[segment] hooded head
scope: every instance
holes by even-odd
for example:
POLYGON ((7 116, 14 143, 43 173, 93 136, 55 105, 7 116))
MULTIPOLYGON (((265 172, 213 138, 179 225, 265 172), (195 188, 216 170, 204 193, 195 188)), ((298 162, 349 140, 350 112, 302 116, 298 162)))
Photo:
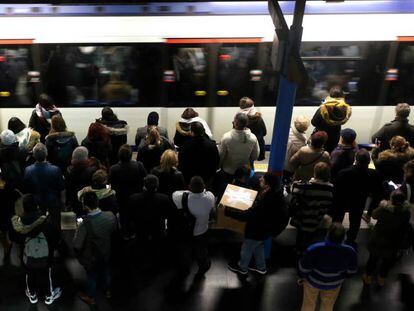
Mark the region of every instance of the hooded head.
POLYGON ((153 111, 151 112, 150 112, 147 118, 147 125, 150 126, 158 126, 159 118, 159 114, 157 112, 153 111))
POLYGON ((112 109, 108 106, 107 106, 103 108, 101 112, 102 119, 106 121, 115 121, 117 120, 117 116, 114 113, 112 109))
POLYGON ((8 122, 8 129, 12 131, 15 135, 16 134, 20 132, 26 128, 26 126, 20 119, 16 117, 12 117, 8 122))

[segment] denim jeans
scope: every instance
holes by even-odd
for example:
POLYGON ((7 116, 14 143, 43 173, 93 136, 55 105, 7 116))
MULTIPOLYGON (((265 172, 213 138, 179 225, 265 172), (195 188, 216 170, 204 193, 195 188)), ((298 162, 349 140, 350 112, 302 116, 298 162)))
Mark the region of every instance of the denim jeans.
POLYGON ((87 285, 87 293, 90 298, 96 299, 97 291, 97 284, 101 281, 103 291, 107 291, 110 290, 111 278, 109 263, 103 262, 99 262, 91 269, 87 271, 88 280, 87 285))
POLYGON ((245 239, 242 245, 241 250, 239 265, 241 269, 247 271, 250 262, 253 255, 254 259, 256 268, 260 270, 266 270, 265 256, 264 251, 264 241, 260 241, 248 239, 245 239))

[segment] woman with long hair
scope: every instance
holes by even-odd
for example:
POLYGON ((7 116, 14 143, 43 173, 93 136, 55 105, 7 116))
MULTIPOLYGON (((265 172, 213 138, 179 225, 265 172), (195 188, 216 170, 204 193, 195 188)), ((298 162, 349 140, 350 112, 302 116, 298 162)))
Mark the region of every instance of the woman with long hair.
POLYGON ((147 136, 145 140, 145 145, 138 149, 137 160, 143 163, 145 168, 147 172, 152 170, 152 169, 160 164, 161 157, 164 152, 169 149, 175 149, 172 145, 166 138, 161 136, 158 131, 157 127, 153 126, 148 128, 148 132, 147 136))
POLYGON ((65 173, 67 168, 70 164, 72 154, 75 149, 79 145, 76 137, 74 132, 68 131, 66 124, 64 120, 61 115, 56 115, 52 117, 51 124, 51 128, 49 133, 46 137, 45 144, 48 150, 48 161, 52 164, 57 166, 62 169, 62 173, 65 173))
POLYGON ((109 157, 111 150, 112 152, 112 147, 110 137, 107 129, 101 123, 96 122, 90 124, 88 131, 87 137, 83 140, 81 145, 86 147, 88 149, 90 157, 94 157, 100 161, 104 165, 109 168, 109 157))
POLYGON ((44 143, 47 135, 48 135, 51 128, 51 120, 54 115, 62 115, 58 109, 54 104, 52 99, 49 95, 45 94, 41 94, 38 102, 35 108, 32 113, 29 123, 29 127, 33 129, 39 133, 41 142, 44 143))
POLYGON ((174 191, 181 190, 185 189, 185 183, 183 175, 177 168, 178 166, 178 157, 176 152, 171 149, 167 149, 162 155, 160 161, 160 165, 154 168, 151 172, 151 174, 156 175, 159 180, 159 192, 163 193, 171 197, 171 196, 174 191))

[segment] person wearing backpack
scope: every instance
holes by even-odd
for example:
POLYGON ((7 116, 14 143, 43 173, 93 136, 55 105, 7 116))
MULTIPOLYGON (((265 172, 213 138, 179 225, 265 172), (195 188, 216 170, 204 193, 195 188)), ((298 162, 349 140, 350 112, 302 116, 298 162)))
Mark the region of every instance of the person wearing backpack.
POLYGON ((240 259, 238 263, 228 263, 228 269, 241 275, 247 275, 248 269, 262 275, 267 273, 264 248, 265 240, 272 236, 276 236, 284 230, 288 221, 288 213, 282 190, 279 182, 278 177, 268 171, 260 180, 261 190, 252 207, 246 210, 240 210, 225 206, 225 215, 241 221, 246 221, 245 234, 245 238, 241 248, 240 259), (254 259, 255 266, 249 266, 252 256, 254 259))
POLYGON ((196 261, 198 265, 197 277, 201 277, 210 269, 211 263, 207 248, 208 238, 208 226, 210 214, 215 205, 215 197, 210 191, 206 191, 203 179, 199 176, 195 176, 190 179, 189 191, 177 191, 173 193, 172 198, 174 203, 177 208, 178 217, 179 221, 175 220, 168 222, 169 232, 176 236, 177 240, 182 242, 180 244, 180 256, 183 256, 180 261, 180 273, 183 280, 188 273, 191 266, 188 262, 188 250, 192 249, 196 261))
POLYGON ((23 212, 22 216, 16 219, 18 230, 23 236, 24 243, 23 248, 23 263, 26 270, 26 295, 32 304, 38 303, 38 295, 45 295, 45 304, 50 305, 61 296, 62 292, 59 287, 54 288, 52 280, 51 269, 51 254, 50 247, 48 242, 49 238, 48 221, 41 213, 33 195, 29 194, 25 194, 22 198, 23 208, 23 212))
POLYGON ((96 305, 96 291, 99 278, 105 281, 102 286, 108 298, 112 297, 110 289, 111 283, 111 276, 109 263, 111 251, 111 237, 117 226, 117 221, 115 215, 111 212, 103 212, 98 207, 98 198, 96 193, 92 191, 88 191, 83 194, 82 199, 82 203, 87 214, 77 230, 74 239, 74 250, 81 265, 85 268, 88 278, 87 290, 86 293, 80 293, 81 300, 90 305, 96 305))

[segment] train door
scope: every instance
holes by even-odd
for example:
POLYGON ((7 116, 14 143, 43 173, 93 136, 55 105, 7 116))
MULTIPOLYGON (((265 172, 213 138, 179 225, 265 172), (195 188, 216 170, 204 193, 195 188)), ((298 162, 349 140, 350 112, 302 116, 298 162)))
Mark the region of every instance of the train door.
POLYGON ((10 106, 12 107, 31 106, 35 96, 35 84, 37 78, 33 70, 32 45, 8 44, 10 45, 0 45, 0 106, 10 106))
POLYGON ((167 86, 167 107, 201 107, 208 106, 209 90, 209 59, 212 48, 208 44, 192 43, 185 43, 188 41, 179 41, 169 40, 168 59, 168 66, 164 71, 163 81, 167 86))

